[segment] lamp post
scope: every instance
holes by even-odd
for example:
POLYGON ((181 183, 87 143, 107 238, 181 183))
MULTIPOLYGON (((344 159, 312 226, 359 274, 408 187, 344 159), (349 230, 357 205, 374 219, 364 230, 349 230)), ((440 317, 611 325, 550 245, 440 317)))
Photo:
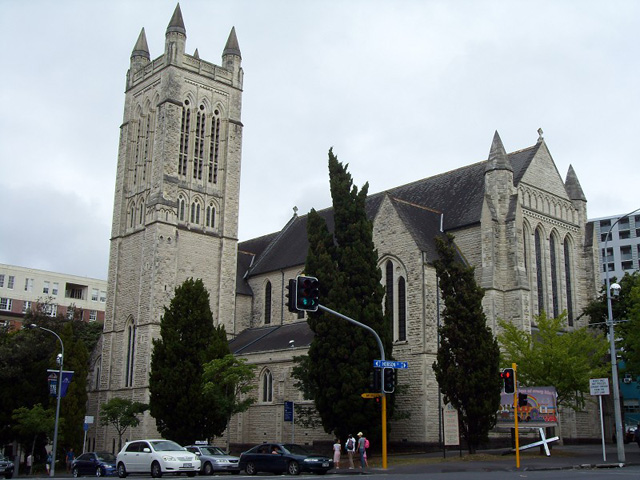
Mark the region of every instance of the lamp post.
POLYGON ((614 410, 616 429, 616 438, 618 461, 624 464, 626 460, 624 447, 622 419, 618 378, 617 359, 614 329, 614 322, 612 310, 612 288, 614 296, 619 295, 620 286, 616 284, 611 285, 609 275, 608 248, 608 244, 614 226, 623 218, 625 218, 640 210, 640 207, 618 218, 610 227, 605 240, 604 261, 605 259, 605 275, 607 302, 608 318, 607 322, 608 326, 610 347, 610 352, 614 401, 614 410))
POLYGON ((55 468, 57 444, 58 431, 62 384, 63 363, 64 355, 64 347, 63 342, 59 335, 54 331, 35 324, 31 324, 26 328, 38 328, 46 331, 56 336, 56 337, 60 343, 61 349, 61 354, 58 355, 59 363, 59 371, 57 385, 57 396, 54 432, 52 454, 52 459, 50 471, 50 477, 54 477, 55 473, 55 468))

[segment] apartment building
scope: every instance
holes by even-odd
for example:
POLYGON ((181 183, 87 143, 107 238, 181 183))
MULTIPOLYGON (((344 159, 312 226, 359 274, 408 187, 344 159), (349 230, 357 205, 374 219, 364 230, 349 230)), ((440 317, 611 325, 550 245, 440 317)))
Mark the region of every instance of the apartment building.
POLYGON ((626 273, 632 273, 640 268, 640 214, 627 216, 617 215, 589 220, 594 226, 595 233, 599 243, 600 279, 604 283, 606 272, 608 267, 610 278, 615 277, 619 280, 626 273))
POLYGON ((53 317, 59 314, 68 317, 78 315, 86 322, 104 322, 107 285, 106 280, 97 279, 4 264, 0 264, 0 326, 18 328, 26 312, 39 303, 43 305, 47 314, 53 317))

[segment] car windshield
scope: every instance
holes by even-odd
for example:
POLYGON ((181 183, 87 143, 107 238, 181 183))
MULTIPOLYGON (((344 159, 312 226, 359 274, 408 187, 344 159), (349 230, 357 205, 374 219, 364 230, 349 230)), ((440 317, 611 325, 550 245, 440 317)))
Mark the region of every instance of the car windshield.
POLYGON ((284 444, 283 447, 291 453, 293 454, 300 455, 309 455, 309 451, 307 450, 303 447, 299 445, 293 444, 284 444))
POLYGON ((207 447, 202 447, 200 448, 202 453, 206 455, 226 455, 226 453, 219 448, 214 446, 209 446, 207 447))
POLYGON ((181 451, 186 449, 174 442, 165 440, 155 441, 150 442, 152 445, 155 451, 181 451))
POLYGON ((106 462, 114 462, 116 461, 116 457, 114 454, 106 452, 99 452, 95 454, 97 455, 98 460, 106 462))

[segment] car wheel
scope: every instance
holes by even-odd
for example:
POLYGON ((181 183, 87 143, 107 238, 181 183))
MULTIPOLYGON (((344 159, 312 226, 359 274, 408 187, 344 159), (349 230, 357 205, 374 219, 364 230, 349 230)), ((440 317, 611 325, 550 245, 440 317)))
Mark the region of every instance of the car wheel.
POLYGON ((151 476, 154 478, 160 478, 162 475, 162 470, 159 463, 156 461, 152 463, 151 468, 151 476))
POLYGON ((288 465, 288 467, 287 472, 291 475, 299 475, 300 473, 300 468, 298 462, 294 461, 290 461, 288 465))
POLYGON ((97 467, 96 469, 95 476, 98 477, 102 477, 103 475, 101 467, 97 467))
POLYGON ((205 475, 209 476, 213 474, 213 468, 210 462, 206 462, 203 468, 203 475, 205 475))
POLYGON ((117 465, 117 470, 119 478, 124 478, 127 476, 127 472, 124 464, 122 463, 121 463, 117 465))
POLYGON ((245 467, 245 470, 248 475, 256 475, 257 473, 257 471, 254 463, 252 462, 248 462, 245 467))
POLYGON ((79 472, 77 467, 74 467, 72 470, 72 474, 74 478, 80 477, 79 476, 79 472))

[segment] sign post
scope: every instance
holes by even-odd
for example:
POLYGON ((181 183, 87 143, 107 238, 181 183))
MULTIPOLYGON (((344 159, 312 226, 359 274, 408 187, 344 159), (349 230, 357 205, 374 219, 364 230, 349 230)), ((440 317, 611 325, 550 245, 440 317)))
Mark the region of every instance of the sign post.
POLYGON ((284 401, 284 422, 291 422, 292 426, 292 443, 295 443, 295 432, 294 409, 294 401, 284 401))
POLYGON ((602 445, 603 461, 606 461, 605 438, 604 433, 603 413, 602 402, 602 395, 609 395, 609 383, 608 378, 599 378, 597 379, 590 379, 590 394, 593 396, 598 396, 599 401, 600 419, 602 445))

